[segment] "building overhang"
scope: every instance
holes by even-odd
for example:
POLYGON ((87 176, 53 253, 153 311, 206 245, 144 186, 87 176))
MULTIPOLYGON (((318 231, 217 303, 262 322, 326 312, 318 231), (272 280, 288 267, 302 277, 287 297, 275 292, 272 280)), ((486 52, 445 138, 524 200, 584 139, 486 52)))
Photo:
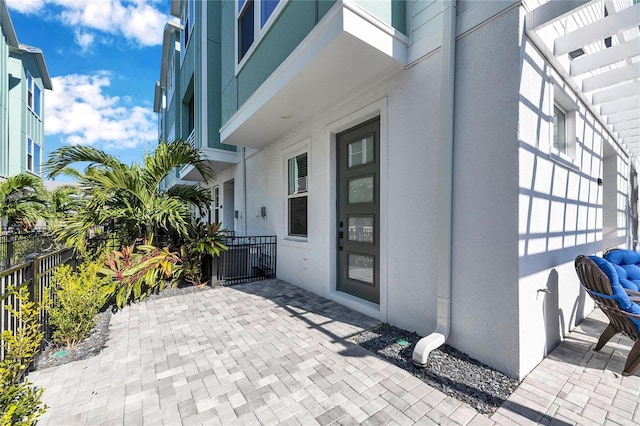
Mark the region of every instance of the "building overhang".
POLYGON ((43 53, 41 49, 23 44, 19 44, 19 48, 21 53, 25 53, 30 54, 35 58, 43 85, 45 89, 52 90, 52 82, 45 62, 43 53))
POLYGON ((10 47, 17 48, 19 47, 17 36, 12 22, 5 2, 3 0, 0 4, 0 23, 1 31, 4 32, 7 42, 10 47))
MULTIPOLYGON (((211 148, 201 149, 202 156, 213 169, 216 173, 218 173, 238 163, 239 161, 239 156, 237 152, 211 148)), ((203 182, 204 180, 196 168, 192 166, 185 166, 180 171, 179 181, 184 182, 188 182, 192 184, 195 182, 203 182)))
POLYGON ((527 35, 584 102, 606 127, 617 142, 628 149, 636 158, 640 158, 640 5, 628 0, 614 2, 606 0, 567 0, 547 2, 526 14, 525 27, 527 35))
POLYGON ((407 65, 408 49, 408 38, 351 2, 338 1, 332 8, 290 55, 252 95, 220 130, 222 143, 253 148, 262 148, 301 124, 310 120, 324 111, 336 106, 375 83, 403 69, 407 65))

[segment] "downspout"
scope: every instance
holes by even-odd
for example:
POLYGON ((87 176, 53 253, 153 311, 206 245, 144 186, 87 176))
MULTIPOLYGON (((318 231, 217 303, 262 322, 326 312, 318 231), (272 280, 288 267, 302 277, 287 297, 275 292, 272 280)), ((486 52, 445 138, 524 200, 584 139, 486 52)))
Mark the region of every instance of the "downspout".
POLYGON ((452 202, 453 180, 453 149, 454 101, 455 66, 456 20, 456 0, 447 1, 442 14, 443 18, 442 47, 441 52, 442 62, 441 66, 442 80, 440 97, 441 101, 440 134, 441 140, 439 168, 438 173, 439 189, 437 198, 438 202, 436 278, 437 282, 437 304, 436 308, 437 324, 433 332, 419 340, 414 350, 412 357, 413 364, 420 367, 426 366, 430 352, 444 344, 449 336, 451 320, 451 270, 452 248, 452 202))
POLYGON ((243 227, 244 235, 246 236, 248 235, 247 228, 247 182, 246 159, 246 147, 242 147, 242 162, 243 184, 243 227))

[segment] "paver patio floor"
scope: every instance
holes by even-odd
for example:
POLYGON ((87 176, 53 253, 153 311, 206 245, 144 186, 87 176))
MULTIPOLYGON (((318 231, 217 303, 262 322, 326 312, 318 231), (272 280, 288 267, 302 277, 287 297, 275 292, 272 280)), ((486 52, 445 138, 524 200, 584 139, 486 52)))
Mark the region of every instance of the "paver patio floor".
POLYGON ((370 318, 280 280, 270 280, 155 300, 130 306, 111 317, 110 340, 102 353, 92 358, 34 372, 28 378, 37 385, 45 387, 44 400, 50 407, 39 423, 56 425, 227 424, 437 424, 594 424, 599 420, 640 422, 637 404, 640 391, 640 377, 621 378, 613 373, 628 353, 629 343, 621 339, 595 356, 589 349, 604 326, 599 319, 588 319, 584 324, 595 329, 567 339, 523 383, 507 402, 490 419, 465 404, 438 391, 406 372, 345 339, 378 323, 370 318))

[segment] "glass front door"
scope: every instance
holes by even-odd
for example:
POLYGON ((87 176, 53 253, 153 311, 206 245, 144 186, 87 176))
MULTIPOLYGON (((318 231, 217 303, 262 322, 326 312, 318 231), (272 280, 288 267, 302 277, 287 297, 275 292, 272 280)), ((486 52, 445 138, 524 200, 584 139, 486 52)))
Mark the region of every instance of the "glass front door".
POLYGON ((379 189, 379 118, 377 118, 337 135, 337 198, 338 202, 337 221, 338 265, 337 290, 342 291, 377 304, 379 300, 379 189))

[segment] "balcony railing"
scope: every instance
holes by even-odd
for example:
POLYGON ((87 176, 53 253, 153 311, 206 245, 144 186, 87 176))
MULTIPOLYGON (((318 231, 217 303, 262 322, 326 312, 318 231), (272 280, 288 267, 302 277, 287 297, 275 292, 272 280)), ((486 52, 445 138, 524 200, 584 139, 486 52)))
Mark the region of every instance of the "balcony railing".
POLYGON ((186 141, 192 148, 197 149, 195 138, 195 129, 193 129, 187 138, 186 141))

